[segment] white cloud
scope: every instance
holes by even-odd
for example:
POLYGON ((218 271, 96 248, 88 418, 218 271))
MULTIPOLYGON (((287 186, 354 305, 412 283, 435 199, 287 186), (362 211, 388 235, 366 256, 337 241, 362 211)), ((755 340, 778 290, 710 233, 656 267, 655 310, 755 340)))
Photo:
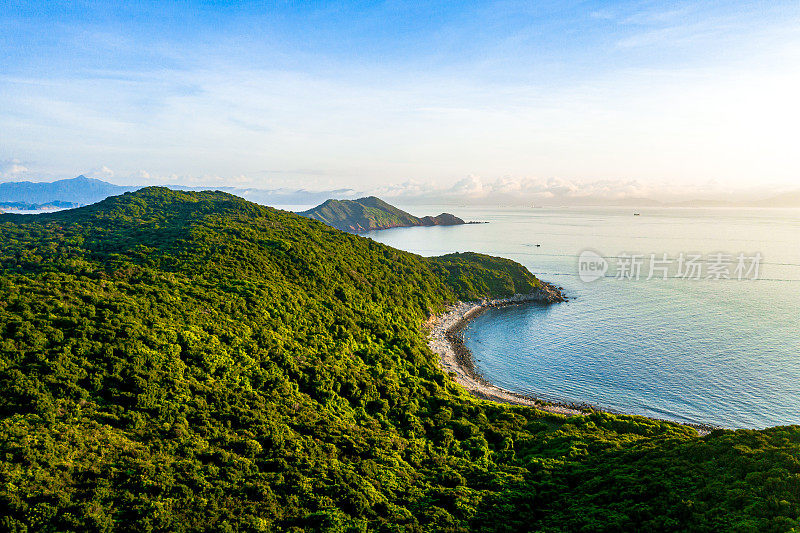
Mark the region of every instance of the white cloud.
POLYGON ((95 168, 86 173, 91 176, 102 179, 110 179, 115 176, 115 172, 107 166, 103 165, 98 168, 95 168))
POLYGON ((462 179, 455 183, 448 192, 449 193, 456 196, 473 197, 480 197, 486 194, 487 192, 481 179, 475 176, 469 176, 462 179))
POLYGON ((0 177, 7 179, 18 179, 30 173, 29 168, 18 159, 14 159, 0 160, 0 177))

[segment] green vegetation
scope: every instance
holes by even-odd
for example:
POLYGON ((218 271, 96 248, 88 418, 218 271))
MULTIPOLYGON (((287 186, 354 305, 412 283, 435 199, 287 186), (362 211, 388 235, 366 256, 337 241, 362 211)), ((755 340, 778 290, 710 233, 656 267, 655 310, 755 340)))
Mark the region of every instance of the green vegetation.
POLYGON ((303 216, 318 220, 343 231, 360 232, 398 227, 445 225, 455 225, 464 224, 463 220, 451 214, 443 213, 435 217, 427 216, 419 218, 399 209, 376 197, 372 196, 353 200, 328 200, 322 204, 310 210, 300 213, 303 216))
POLYGON ((798 526, 800 511, 800 427, 754 431, 717 431, 701 439, 689 428, 642 418, 599 413, 567 419, 528 408, 479 401, 465 395, 438 367, 426 345, 422 322, 447 301, 484 295, 504 296, 533 287, 538 281, 517 263, 474 254, 427 259, 338 231, 310 219, 257 205, 223 193, 190 193, 151 187, 76 210, 36 216, 0 215, 0 528, 10 531, 202 530, 209 531, 604 531, 786 531, 798 526))

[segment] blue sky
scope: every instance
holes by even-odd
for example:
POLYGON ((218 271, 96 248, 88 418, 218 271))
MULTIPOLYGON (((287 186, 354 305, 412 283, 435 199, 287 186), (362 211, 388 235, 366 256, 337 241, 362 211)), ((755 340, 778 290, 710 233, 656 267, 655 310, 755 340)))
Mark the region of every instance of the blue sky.
POLYGON ((605 187, 639 194, 662 190, 800 186, 796 125, 800 122, 800 2, 342 2, 338 3, 158 2, 0 2, 0 173, 4 179, 52 179, 88 173, 119 183, 165 183, 282 187, 417 190, 460 187, 474 195, 516 186, 542 195, 555 186, 589 191, 605 187))

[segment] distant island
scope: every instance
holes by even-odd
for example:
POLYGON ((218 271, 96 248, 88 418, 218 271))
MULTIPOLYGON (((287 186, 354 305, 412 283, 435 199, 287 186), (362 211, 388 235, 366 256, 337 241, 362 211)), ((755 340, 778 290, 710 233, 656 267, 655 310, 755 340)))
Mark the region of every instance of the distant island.
POLYGON ((449 226, 466 224, 464 220, 449 213, 443 213, 437 216, 431 216, 417 217, 390 204, 374 196, 370 196, 354 200, 340 200, 330 199, 312 209, 298 213, 300 215, 320 221, 341 230, 356 233, 400 227, 427 226, 449 226))
POLYGON ((0 202, 0 212, 13 211, 42 211, 59 210, 80 207, 82 204, 71 202, 55 201, 43 203, 32 203, 20 202, 0 202))

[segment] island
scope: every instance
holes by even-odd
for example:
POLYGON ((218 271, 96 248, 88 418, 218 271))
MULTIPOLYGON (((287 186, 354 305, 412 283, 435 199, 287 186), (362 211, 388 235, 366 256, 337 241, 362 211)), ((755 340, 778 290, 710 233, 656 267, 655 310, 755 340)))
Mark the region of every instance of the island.
POLYGON ((431 216, 417 217, 390 204, 374 196, 370 196, 353 200, 340 200, 330 199, 311 209, 298 214, 320 221, 343 231, 356 233, 400 227, 427 226, 449 226, 466 224, 464 220, 449 213, 443 213, 437 216, 431 216))

